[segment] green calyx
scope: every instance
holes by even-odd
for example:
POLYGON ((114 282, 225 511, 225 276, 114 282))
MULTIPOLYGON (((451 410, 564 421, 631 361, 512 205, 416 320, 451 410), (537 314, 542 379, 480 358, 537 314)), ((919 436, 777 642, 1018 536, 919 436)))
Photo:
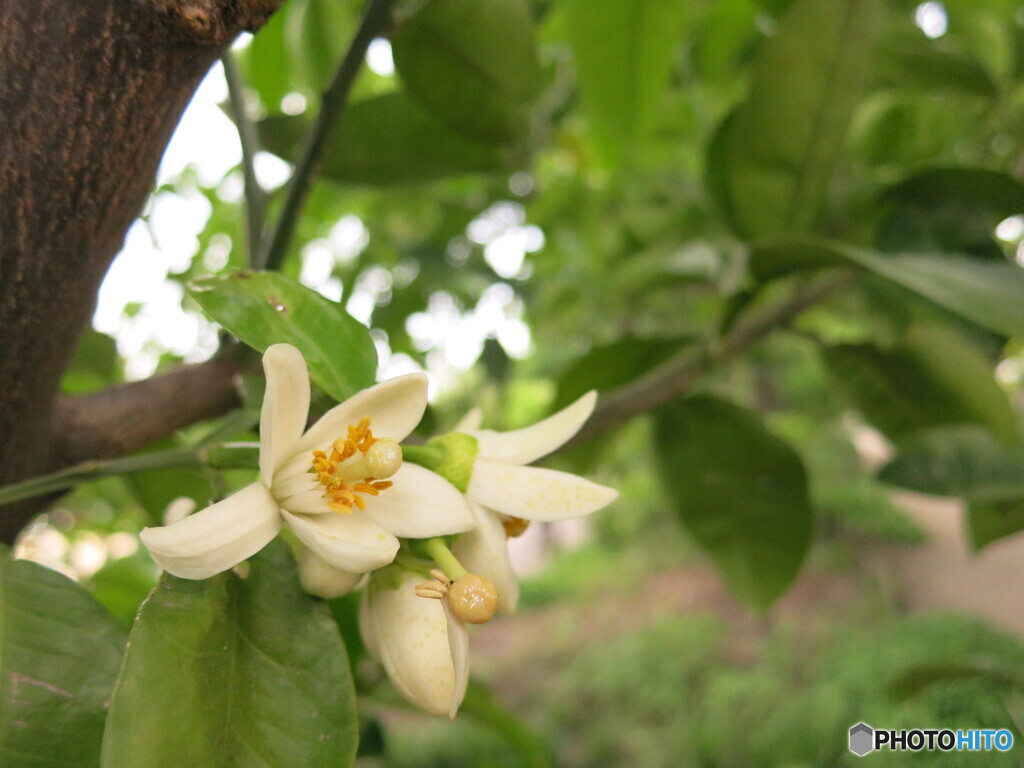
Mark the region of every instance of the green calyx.
POLYGON ((403 446, 403 454, 404 460, 421 465, 446 479, 462 493, 466 493, 472 474, 474 461, 478 451, 478 440, 468 434, 453 432, 432 439, 422 446, 403 446))

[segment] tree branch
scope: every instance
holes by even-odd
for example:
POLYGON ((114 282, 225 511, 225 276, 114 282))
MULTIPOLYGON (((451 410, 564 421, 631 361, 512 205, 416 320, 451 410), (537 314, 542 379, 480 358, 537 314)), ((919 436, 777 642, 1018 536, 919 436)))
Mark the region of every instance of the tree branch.
POLYGON ((350 92, 372 40, 385 32, 391 22, 391 11, 397 0, 372 0, 348 49, 322 101, 322 105, 309 137, 303 154, 289 183, 283 207, 270 236, 264 238, 264 248, 260 264, 262 269, 278 269, 285 258, 294 230, 331 132, 344 112, 350 92))
POLYGON ((54 466, 62 467, 84 461, 117 457, 134 451, 189 425, 219 416, 239 406, 240 401, 234 385, 234 376, 240 372, 237 362, 231 357, 219 356, 205 363, 181 367, 145 380, 122 385, 86 395, 60 398, 55 411, 53 425, 53 444, 54 466))
POLYGON ((691 390, 709 370, 752 346, 773 331, 787 324, 805 310, 851 284, 858 276, 856 272, 845 271, 835 274, 823 275, 781 301, 747 318, 743 318, 722 337, 687 347, 671 358, 642 376, 602 397, 599 401, 592 416, 574 438, 565 445, 566 449, 582 443, 607 430, 621 425, 637 415, 652 410, 674 398, 691 390))

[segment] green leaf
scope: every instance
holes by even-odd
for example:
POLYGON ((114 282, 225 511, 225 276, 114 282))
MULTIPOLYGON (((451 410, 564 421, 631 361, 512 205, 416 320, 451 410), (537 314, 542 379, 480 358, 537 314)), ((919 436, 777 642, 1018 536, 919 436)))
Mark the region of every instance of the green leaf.
POLYGON ((108 702, 121 661, 126 637, 112 617, 82 587, 61 574, 31 562, 11 559, 8 548, 0 546, 0 763, 6 768, 62 768, 98 765, 108 702))
POLYGON ((682 26, 688 4, 658 0, 564 0, 566 37, 572 47, 583 107, 589 123, 611 160, 618 161, 621 153, 644 138, 651 128, 671 73, 673 52, 681 43, 682 26))
POLYGON ((197 281, 190 286, 189 292, 206 314, 244 342, 262 352, 274 343, 287 342, 297 347, 304 355, 312 378, 335 399, 342 401, 374 383, 377 363, 376 349, 366 328, 347 313, 342 306, 325 298, 294 280, 279 273, 242 272, 197 281))
POLYGON ((1018 445, 1009 447, 996 441, 987 429, 974 425, 954 425, 929 429, 915 436, 902 445, 896 457, 879 471, 879 478, 885 482, 905 488, 934 495, 961 496, 976 500, 994 501, 1024 498, 1024 450, 1018 445))
MULTIPOLYGON (((357 16, 351 12, 354 5, 346 0, 290 0, 282 11, 285 15, 284 42, 293 62, 295 82, 308 97, 319 99, 327 89, 354 32, 357 16)), ((280 67, 281 61, 272 62, 280 67)))
POLYGON ((159 575, 159 571, 144 548, 131 555, 110 561, 106 564, 89 579, 88 586, 95 599, 111 612, 125 630, 129 630, 141 604, 153 588, 159 575))
MULTIPOLYGON (((207 476, 202 469, 190 467, 168 467, 159 469, 145 470, 124 475, 120 478, 132 496, 149 515, 150 524, 160 525, 167 507, 174 499, 181 497, 190 497, 202 506, 212 498, 214 491, 207 476)), ((142 453, 162 451, 181 447, 181 443, 173 438, 165 438, 149 445, 142 453)))
POLYGON ((1017 419, 1005 394, 995 381, 988 361, 965 340, 949 328, 932 324, 917 323, 910 326, 901 344, 892 350, 883 350, 871 345, 840 345, 824 349, 823 357, 838 386, 854 403, 867 419, 893 439, 900 440, 925 427, 966 423, 981 424, 1004 443, 1014 443, 1018 438, 1017 419))
POLYGON ((447 126, 471 139, 485 142, 506 143, 523 138, 529 130, 529 104, 539 91, 541 78, 529 8, 523 0, 435 0, 421 6, 419 10, 400 23, 391 38, 395 67, 401 77, 407 93, 447 126))
POLYGON ((756 247, 751 252, 750 269, 759 280, 767 280, 793 271, 851 264, 862 267, 927 298, 939 305, 985 328, 1006 336, 1024 333, 1024 270, 1008 261, 981 260, 945 254, 881 254, 839 243, 806 241, 756 247))
POLYGON ((1008 502, 971 502, 968 510, 969 528, 973 545, 979 549, 996 540, 1024 531, 1024 497, 1008 502))
POLYGON ((805 469, 794 449, 764 428, 755 415, 727 401, 705 395, 671 403, 657 413, 655 425, 656 447, 662 479, 680 521, 698 544, 709 554, 736 595, 754 607, 765 609, 792 583, 809 549, 813 524, 805 469))
MULTIPOLYGON (((355 102, 348 107, 334 130, 321 165, 322 176, 333 181, 378 186, 420 183, 459 175, 489 173, 510 168, 509 159, 500 149, 472 141, 452 131, 402 93, 393 92, 355 102)), ((260 142, 270 151, 289 161, 295 161, 307 131, 308 121, 301 117, 275 116, 259 121, 260 142)))
POLYGON ((996 223, 1006 217, 1024 212, 1024 185, 1007 174, 980 168, 958 167, 933 167, 918 172, 889 187, 883 194, 883 200, 892 203, 910 204, 924 208, 953 202, 966 206, 973 206, 984 209, 996 223))
POLYGON ((273 14, 266 25, 260 29, 246 48, 238 52, 238 59, 246 86, 257 92, 263 105, 272 113, 278 112, 282 98, 295 88, 290 76, 292 72, 290 52, 286 40, 285 30, 287 18, 291 11, 291 3, 273 14))
POLYGON ((103 768, 231 768, 235 766, 278 768, 337 768, 353 765, 358 729, 353 684, 342 639, 324 604, 302 591, 287 546, 277 540, 251 560, 251 572, 245 580, 230 572, 199 582, 165 575, 140 611, 110 709, 103 747, 103 768))
POLYGON ((915 88, 932 93, 957 93, 988 98, 998 97, 998 89, 985 67, 977 60, 965 54, 939 49, 936 44, 918 33, 913 38, 909 37, 887 42, 879 47, 876 58, 875 76, 882 85, 915 88))
POLYGON ((118 355, 115 341, 112 337, 89 328, 79 339, 72 361, 61 381, 61 393, 75 395, 97 390, 114 383, 118 378, 118 355))
POLYGON ((610 344, 594 347, 568 367, 557 380, 557 393, 552 409, 558 410, 568 405, 590 390, 605 392, 627 383, 667 359, 694 339, 688 337, 668 338, 648 338, 626 337, 610 344))
POLYGON ((764 41, 756 61, 750 95, 724 127, 724 132, 718 139, 719 164, 709 172, 721 178, 712 184, 727 191, 725 211, 731 213, 733 226, 745 237, 760 238, 813 230, 824 208, 833 172, 846 143, 854 108, 860 99, 871 64, 875 28, 880 9, 879 0, 798 0, 788 9, 775 34, 764 41))

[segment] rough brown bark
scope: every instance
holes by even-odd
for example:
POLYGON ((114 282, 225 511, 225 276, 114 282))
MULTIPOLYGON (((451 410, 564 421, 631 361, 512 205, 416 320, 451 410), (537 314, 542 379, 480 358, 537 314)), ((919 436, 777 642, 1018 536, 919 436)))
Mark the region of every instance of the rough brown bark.
MULTIPOLYGON (((79 335, 91 316, 99 284, 150 191, 163 150, 201 78, 240 30, 258 28, 284 0, 0 0, 0 399, 0 486, 48 470, 59 460, 50 441, 59 383, 79 335)), ((11 541, 34 507, 25 505, 0 509, 0 540, 11 541)))

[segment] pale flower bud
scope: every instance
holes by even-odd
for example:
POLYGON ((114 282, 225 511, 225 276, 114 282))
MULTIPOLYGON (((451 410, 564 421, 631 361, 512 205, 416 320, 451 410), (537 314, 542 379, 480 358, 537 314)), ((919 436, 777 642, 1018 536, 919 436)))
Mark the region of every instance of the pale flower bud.
POLYGON ((310 594, 326 599, 331 599, 343 596, 352 590, 364 575, 359 573, 352 573, 336 568, 304 546, 298 551, 297 562, 300 582, 304 590, 310 594))
POLYGON ((371 655, 383 665, 395 689, 410 703, 432 714, 454 717, 464 697, 468 680, 468 633, 463 623, 447 615, 441 601, 419 598, 414 589, 423 579, 422 575, 397 565, 374 572, 364 593, 360 609, 360 628, 365 643, 371 655))

